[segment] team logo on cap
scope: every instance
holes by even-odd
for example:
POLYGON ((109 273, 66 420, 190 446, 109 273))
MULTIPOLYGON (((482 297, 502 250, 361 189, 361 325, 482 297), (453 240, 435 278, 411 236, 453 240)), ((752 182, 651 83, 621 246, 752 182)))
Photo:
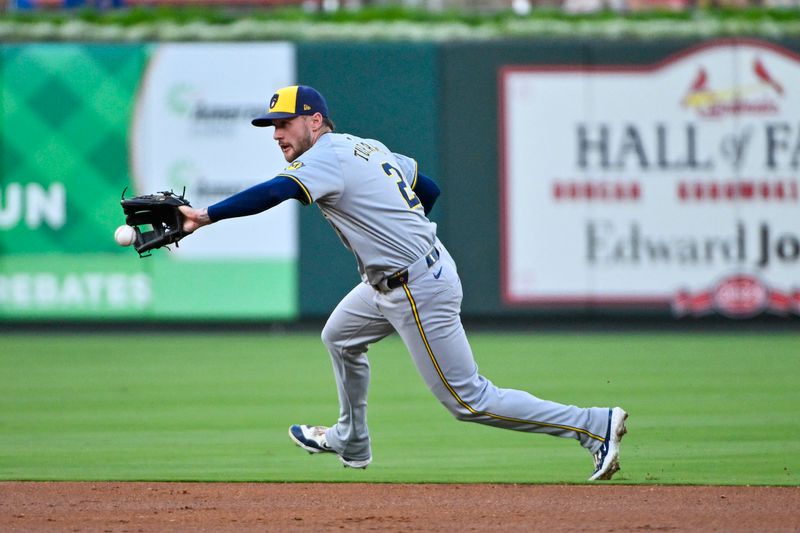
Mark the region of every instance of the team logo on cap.
POLYGON ((277 104, 279 98, 279 94, 277 93, 275 93, 271 99, 270 102, 269 109, 273 109, 277 104))
POLYGON ((311 106, 307 104, 303 104, 303 107, 304 111, 308 111, 311 110, 311 106))

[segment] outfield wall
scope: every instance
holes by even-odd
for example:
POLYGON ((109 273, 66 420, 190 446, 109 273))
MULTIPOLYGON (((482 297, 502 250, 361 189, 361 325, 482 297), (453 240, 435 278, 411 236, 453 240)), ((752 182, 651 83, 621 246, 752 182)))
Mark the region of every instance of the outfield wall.
POLYGON ((338 129, 383 140, 395 150, 413 155, 445 191, 431 216, 458 262, 465 290, 464 315, 479 317, 642 315, 666 318, 718 314, 739 318, 800 315, 800 65, 800 41, 715 40, 624 43, 521 41, 474 43, 409 43, 27 44, 1 46, 2 114, 0 125, 0 319, 133 319, 285 320, 324 317, 358 280, 353 260, 316 210, 289 203, 259 216, 212 226, 171 252, 159 251, 145 260, 116 245, 110 236, 123 219, 117 203, 124 188, 131 194, 184 188, 195 205, 206 205, 267 178, 286 166, 267 132, 250 127, 248 118, 264 109, 273 88, 302 81, 325 93, 338 129))
POLYGON ((800 172, 800 95, 797 91, 800 43, 739 40, 712 41, 449 44, 442 49, 442 95, 459 94, 459 99, 441 99, 443 172, 449 180, 469 176, 466 185, 450 188, 445 207, 449 242, 459 260, 465 288, 465 311, 486 315, 515 315, 535 312, 598 315, 612 312, 666 316, 692 316, 720 313, 741 318, 762 314, 797 315, 800 308, 800 284, 798 179, 800 172))

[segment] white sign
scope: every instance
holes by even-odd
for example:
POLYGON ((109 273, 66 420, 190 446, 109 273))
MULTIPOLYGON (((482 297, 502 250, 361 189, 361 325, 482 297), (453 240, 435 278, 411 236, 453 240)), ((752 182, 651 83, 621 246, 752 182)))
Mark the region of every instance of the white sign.
MULTIPOLYGON (((276 89, 295 83, 295 66, 294 47, 288 43, 244 44, 192 44, 161 44, 155 48, 137 99, 132 138, 132 156, 136 195, 171 189, 180 194, 186 187, 186 194, 194 207, 205 207, 254 185, 271 179, 287 164, 272 137, 272 129, 252 127, 249 120, 266 111, 271 97, 276 89)), ((178 258, 252 258, 291 259, 297 257, 297 202, 286 202, 269 211, 246 219, 232 219, 205 228, 184 241, 172 256, 178 258)))
POLYGON ((502 282, 504 302, 514 305, 587 305, 672 308, 679 314, 699 314, 717 311, 733 316, 748 316, 764 311, 800 314, 800 57, 773 45, 752 40, 713 41, 651 66, 544 66, 508 66, 501 71, 502 282))

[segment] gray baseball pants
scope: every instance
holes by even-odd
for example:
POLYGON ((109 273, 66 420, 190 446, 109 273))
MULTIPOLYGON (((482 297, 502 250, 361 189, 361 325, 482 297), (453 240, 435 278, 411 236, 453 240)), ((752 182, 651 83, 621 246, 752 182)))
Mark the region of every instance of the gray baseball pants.
POLYGON ((367 352, 369 345, 397 331, 413 358, 420 375, 436 397, 457 419, 510 429, 576 439, 592 453, 598 451, 604 442, 609 420, 607 408, 580 408, 540 399, 524 391, 498 388, 479 373, 460 319, 460 308, 463 294, 455 263, 443 245, 437 241, 436 247, 440 252, 439 260, 430 267, 421 259, 409 267, 408 283, 391 290, 379 290, 366 283, 359 284, 338 304, 323 329, 322 339, 330 354, 338 390, 340 409, 339 420, 326 433, 327 444, 338 453, 353 460, 371 459, 370 439, 367 424, 367 400, 370 372, 367 352))

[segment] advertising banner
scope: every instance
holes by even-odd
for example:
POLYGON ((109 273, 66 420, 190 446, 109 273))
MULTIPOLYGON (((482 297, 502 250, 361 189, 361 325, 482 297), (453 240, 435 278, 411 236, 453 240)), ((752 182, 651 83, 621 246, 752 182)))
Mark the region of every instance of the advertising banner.
MULTIPOLYGON (((287 165, 272 136, 272 130, 256 128, 249 123, 254 116, 265 113, 273 90, 294 83, 294 52, 291 44, 166 44, 158 46, 153 52, 138 96, 133 123, 132 156, 134 188, 137 195, 160 190, 188 191, 188 196, 195 205, 206 206, 271 178, 287 165)), ((173 257, 183 260, 207 258, 218 259, 264 259, 293 260, 296 255, 296 202, 287 202, 255 218, 229 220, 222 224, 205 228, 177 250, 173 257)))
POLYGON ((506 304, 530 307, 559 305, 670 309, 679 316, 717 312, 734 317, 749 317, 761 313, 800 314, 800 94, 800 57, 784 49, 757 40, 714 41, 688 50, 657 64, 640 66, 565 66, 507 65, 500 74, 502 277, 503 300, 506 304))
POLYGON ((290 44, 134 45, 31 44, 2 47, 2 108, 0 136, 0 318, 149 318, 258 319, 293 318, 297 312, 297 279, 296 207, 287 204, 259 217, 251 217, 246 228, 231 220, 186 238, 179 248, 159 250, 141 260, 132 248, 122 248, 113 241, 114 229, 125 221, 118 203, 124 188, 127 196, 171 189, 185 194, 199 208, 268 178, 285 165, 269 133, 250 126, 249 119, 264 110, 274 89, 294 81, 294 52, 290 44))

